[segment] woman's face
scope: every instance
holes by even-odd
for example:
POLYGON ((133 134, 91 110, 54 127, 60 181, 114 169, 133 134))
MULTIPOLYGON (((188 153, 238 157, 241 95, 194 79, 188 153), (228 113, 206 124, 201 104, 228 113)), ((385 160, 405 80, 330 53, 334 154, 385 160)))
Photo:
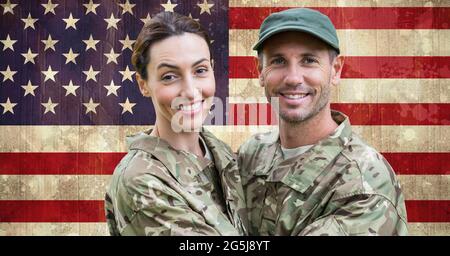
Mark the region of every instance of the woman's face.
POLYGON ((201 127, 210 109, 215 91, 215 79, 210 59, 210 54, 208 46, 203 38, 193 33, 183 33, 182 35, 172 36, 153 44, 150 49, 150 61, 147 67, 148 79, 145 81, 138 77, 139 86, 144 96, 151 96, 156 112, 158 122, 167 122, 166 125, 170 125, 174 131, 183 131, 185 132, 196 131, 201 127))

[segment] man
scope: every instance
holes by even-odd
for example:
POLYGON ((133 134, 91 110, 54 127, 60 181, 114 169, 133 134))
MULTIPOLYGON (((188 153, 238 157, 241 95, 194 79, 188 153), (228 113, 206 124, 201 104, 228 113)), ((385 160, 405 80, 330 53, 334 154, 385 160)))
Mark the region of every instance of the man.
POLYGON ((239 162, 250 220, 250 235, 407 235, 407 225, 404 199, 399 184, 391 167, 383 157, 352 132, 349 118, 341 113, 330 109, 330 90, 339 83, 344 60, 340 54, 339 43, 335 29, 328 17, 315 10, 299 8, 275 13, 266 18, 260 27, 259 40, 254 48, 258 53, 259 84, 265 89, 265 94, 270 103, 274 97, 278 97, 279 121, 278 130, 253 136, 239 148, 239 162))

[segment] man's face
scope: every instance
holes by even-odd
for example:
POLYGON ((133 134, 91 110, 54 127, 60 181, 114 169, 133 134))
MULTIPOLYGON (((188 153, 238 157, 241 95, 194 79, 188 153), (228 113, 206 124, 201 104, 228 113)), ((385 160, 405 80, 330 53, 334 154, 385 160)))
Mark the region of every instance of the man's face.
POLYGON ((317 115, 323 109, 329 106, 329 102, 331 86, 337 84, 339 80, 343 62, 342 57, 336 57, 333 62, 330 58, 329 49, 324 42, 308 34, 297 32, 284 32, 270 38, 264 44, 262 52, 262 65, 260 65, 260 83, 265 89, 265 93, 268 100, 272 97, 278 97, 280 118, 289 123, 299 123, 317 115))

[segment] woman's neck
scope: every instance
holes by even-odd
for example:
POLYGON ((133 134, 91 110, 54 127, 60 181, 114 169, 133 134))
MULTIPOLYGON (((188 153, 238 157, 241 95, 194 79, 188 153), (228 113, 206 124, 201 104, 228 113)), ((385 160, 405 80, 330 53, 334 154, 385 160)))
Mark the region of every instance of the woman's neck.
POLYGON ((166 141, 174 148, 178 150, 186 151, 194 154, 198 156, 202 156, 204 155, 200 145, 199 138, 199 132, 174 132, 169 123, 167 122, 161 121, 157 119, 155 123, 154 129, 150 135, 162 138, 166 141))

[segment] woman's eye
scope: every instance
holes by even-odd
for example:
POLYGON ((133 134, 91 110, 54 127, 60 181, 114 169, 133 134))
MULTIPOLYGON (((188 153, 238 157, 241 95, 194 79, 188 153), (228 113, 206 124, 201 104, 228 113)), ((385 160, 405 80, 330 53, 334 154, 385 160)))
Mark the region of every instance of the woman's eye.
POLYGON ((175 77, 174 75, 165 75, 163 76, 162 76, 161 80, 164 81, 170 81, 176 78, 175 77))
POLYGON ((196 70, 196 73, 199 74, 203 74, 207 72, 209 70, 206 68, 200 68, 196 70))

